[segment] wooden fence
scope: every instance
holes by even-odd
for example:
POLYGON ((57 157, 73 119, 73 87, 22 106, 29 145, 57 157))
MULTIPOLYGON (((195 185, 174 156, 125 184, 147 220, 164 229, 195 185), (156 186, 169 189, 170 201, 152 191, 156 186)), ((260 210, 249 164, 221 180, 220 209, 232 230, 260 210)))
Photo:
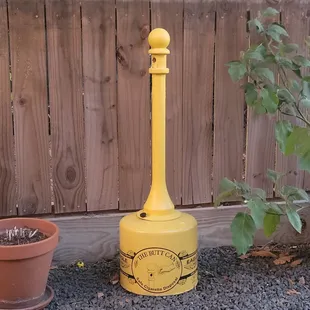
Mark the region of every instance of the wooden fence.
MULTIPOLYGON (((264 188, 270 198, 274 195, 271 183, 267 181, 265 175, 267 168, 289 173, 284 182, 309 189, 310 178, 297 169, 297 159, 283 157, 277 150, 274 138, 274 119, 256 115, 246 110, 242 91, 229 78, 225 64, 239 56, 239 52, 247 47, 252 37, 248 31, 247 20, 256 15, 259 9, 271 5, 264 1, 156 0, 152 1, 134 0, 0 0, 0 216, 114 210, 134 210, 142 207, 149 191, 151 155, 150 148, 150 86, 148 44, 147 39, 150 29, 164 26, 172 36, 168 60, 169 74, 167 78, 167 179, 169 191, 176 205, 181 206, 211 203, 222 177, 244 179, 252 185, 264 188)), ((292 41, 301 44, 310 31, 310 7, 302 1, 273 1, 273 6, 281 10, 281 18, 291 34, 292 41)))

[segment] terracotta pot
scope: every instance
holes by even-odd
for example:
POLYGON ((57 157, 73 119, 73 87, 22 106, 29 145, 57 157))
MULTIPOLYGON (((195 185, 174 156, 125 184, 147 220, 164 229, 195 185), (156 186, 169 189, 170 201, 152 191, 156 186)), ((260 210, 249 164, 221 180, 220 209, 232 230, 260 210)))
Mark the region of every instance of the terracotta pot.
POLYGON ((9 246, 0 246, 0 309, 41 309, 35 306, 53 297, 53 291, 47 288, 47 282, 54 251, 58 243, 59 233, 58 227, 53 223, 46 220, 33 218, 13 218, 0 220, 0 232, 16 227, 18 228, 26 226, 30 228, 37 229, 49 237, 44 240, 30 244, 9 246))

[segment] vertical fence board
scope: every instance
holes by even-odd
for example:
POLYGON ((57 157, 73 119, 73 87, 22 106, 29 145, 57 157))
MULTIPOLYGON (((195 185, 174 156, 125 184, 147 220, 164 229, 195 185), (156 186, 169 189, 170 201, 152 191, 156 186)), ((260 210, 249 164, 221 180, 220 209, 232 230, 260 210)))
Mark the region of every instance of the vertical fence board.
POLYGON ((9 51, 7 6, 5 0, 1 0, 0 3, 0 77, 1 81, 0 94, 0 216, 16 215, 16 193, 15 172, 14 149, 12 121, 11 100, 9 65, 9 51))
POLYGON ((53 174, 55 198, 55 212, 61 213, 86 210, 85 199, 84 147, 83 105, 82 96, 82 70, 81 47, 81 26, 79 2, 74 0, 51 0, 46 2, 47 6, 47 18, 49 69, 50 101, 51 109, 52 150, 53 162, 53 174))
POLYGON ((18 211, 20 215, 30 214, 47 213, 51 212, 51 187, 49 175, 48 137, 47 90, 46 64, 45 33, 44 4, 43 0, 9 0, 9 16, 10 44, 12 64, 12 75, 16 153, 18 211))
MULTIPOLYGON (((266 191, 267 198, 273 197, 273 184, 267 177, 267 170, 270 169, 274 170, 275 166, 275 151, 276 147, 274 125, 275 127, 275 119, 265 115, 258 115, 252 108, 248 108, 247 113, 247 130, 246 153, 246 169, 245 180, 251 187, 261 188, 266 191)), ((250 4, 250 18, 253 19, 257 17, 259 13, 268 7, 268 4, 250 4)), ((255 30, 251 30, 250 37, 250 44, 257 44, 260 42, 261 38, 255 30)))
POLYGON ((85 118, 86 168, 87 192, 87 211, 100 210, 118 209, 118 160, 116 100, 116 68, 115 45, 115 5, 114 1, 104 1, 102 2, 86 0, 82 2, 83 56, 84 92, 85 118))
POLYGON ((216 49, 215 64, 215 92, 214 115, 214 146, 213 169, 213 188, 214 196, 218 196, 219 183, 223 177, 240 180, 242 179, 243 171, 243 143, 244 123, 243 119, 244 115, 244 96, 239 84, 232 82, 229 76, 227 67, 225 64, 232 60, 239 59, 239 53, 246 48, 246 9, 244 4, 224 1, 217 4, 217 15, 216 38, 215 51, 216 49))
POLYGON ((120 210, 132 210, 141 208, 146 200, 150 187, 150 163, 151 159, 150 146, 150 82, 148 73, 149 63, 148 49, 149 19, 149 3, 145 1, 125 1, 117 0, 117 51, 118 73, 118 122, 119 144, 119 154, 120 210))
POLYGON ((167 83, 166 136, 166 159, 167 181, 168 190, 174 204, 181 205, 182 179, 182 78, 183 56, 183 0, 173 0, 168 3, 166 1, 156 0, 151 2, 151 24, 153 29, 158 27, 166 29, 170 33, 171 41, 169 46, 170 54, 167 61, 170 72, 167 76, 167 83))
POLYGON ((212 201, 212 189, 211 185, 212 163, 212 115, 213 93, 214 42, 215 18, 214 4, 207 1, 198 1, 194 2, 186 0, 184 6, 184 41, 183 88, 183 178, 182 200, 183 204, 190 204, 207 203, 212 201))
MULTIPOLYGON (((308 20, 306 15, 307 9, 306 5, 302 5, 296 2, 284 4, 281 10, 282 18, 282 23, 286 28, 290 36, 289 41, 297 44, 301 47, 298 53, 305 54, 307 49, 304 43, 305 38, 308 36, 308 26, 309 28, 308 20)), ((276 152, 276 171, 288 174, 284 177, 283 177, 279 183, 280 186, 286 185, 290 185, 299 187, 303 187, 304 179, 304 171, 299 170, 298 165, 298 158, 295 156, 287 156, 283 155, 277 145, 276 152)), ((294 117, 279 115, 278 120, 286 119, 291 121, 293 123, 303 126, 304 124, 300 122, 294 117)), ((296 75, 290 74, 287 78, 296 79, 296 75)))

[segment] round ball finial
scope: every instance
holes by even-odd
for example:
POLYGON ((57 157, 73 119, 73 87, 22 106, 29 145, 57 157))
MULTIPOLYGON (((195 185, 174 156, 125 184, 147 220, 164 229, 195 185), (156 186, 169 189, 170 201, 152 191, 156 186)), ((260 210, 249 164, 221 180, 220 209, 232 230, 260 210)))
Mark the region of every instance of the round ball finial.
POLYGON ((148 40, 151 47, 152 48, 167 48, 170 42, 170 36, 168 32, 164 29, 160 28, 155 28, 157 29, 152 30, 149 36, 148 40))

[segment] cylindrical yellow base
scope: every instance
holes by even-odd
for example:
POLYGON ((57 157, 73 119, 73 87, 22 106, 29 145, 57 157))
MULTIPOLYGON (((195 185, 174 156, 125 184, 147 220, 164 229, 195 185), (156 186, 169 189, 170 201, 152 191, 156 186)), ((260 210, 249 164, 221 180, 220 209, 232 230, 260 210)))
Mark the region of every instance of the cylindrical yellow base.
POLYGON ((179 213, 179 217, 172 220, 154 221, 139 218, 139 213, 134 213, 124 217, 120 223, 120 283, 123 288, 133 293, 143 295, 159 296, 180 294, 190 290, 196 287, 198 281, 197 262, 197 250, 198 244, 197 227, 197 223, 194 217, 186 213, 179 213))

